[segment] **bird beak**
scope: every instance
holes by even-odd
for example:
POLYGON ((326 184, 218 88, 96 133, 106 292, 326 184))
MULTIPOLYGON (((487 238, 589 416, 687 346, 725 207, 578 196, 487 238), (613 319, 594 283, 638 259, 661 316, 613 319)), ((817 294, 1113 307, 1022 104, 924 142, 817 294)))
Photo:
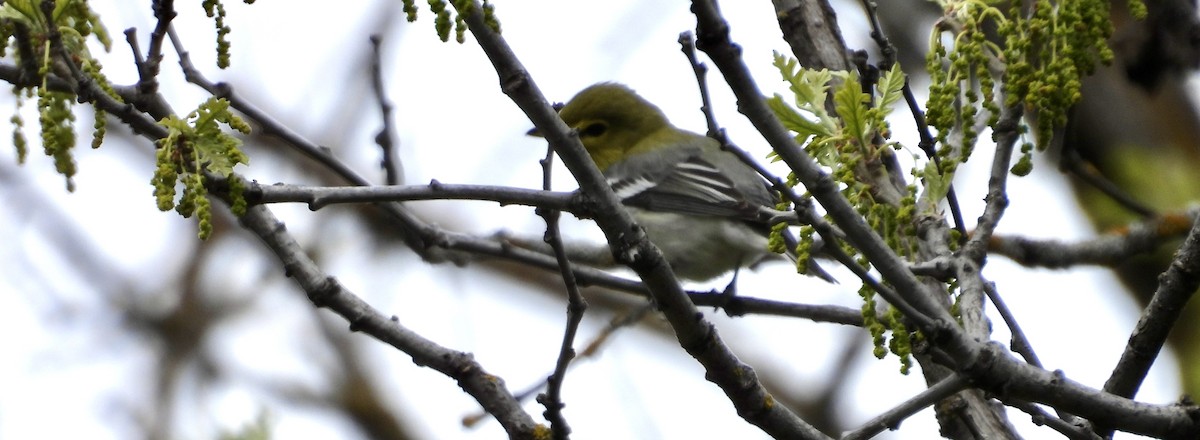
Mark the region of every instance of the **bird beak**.
MULTIPOLYGON (((543 137, 539 130, 535 127, 527 131, 525 135, 536 137, 543 137)), ((560 111, 566 104, 559 102, 555 102, 552 106, 555 111, 560 111)))

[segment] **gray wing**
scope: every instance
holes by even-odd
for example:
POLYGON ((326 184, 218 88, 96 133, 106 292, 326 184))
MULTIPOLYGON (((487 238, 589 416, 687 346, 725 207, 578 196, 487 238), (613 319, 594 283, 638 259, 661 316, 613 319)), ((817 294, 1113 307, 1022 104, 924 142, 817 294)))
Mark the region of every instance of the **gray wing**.
POLYGON ((606 177, 617 195, 626 205, 663 212, 673 212, 686 214, 740 218, 753 221, 758 221, 759 208, 772 202, 764 181, 751 169, 730 153, 720 150, 715 144, 710 147, 697 141, 697 144, 648 154, 631 156, 606 170, 606 177), (740 185, 732 181, 725 173, 737 173, 744 182, 740 185))
MULTIPOLYGON (((774 199, 766 181, 733 154, 723 150, 712 139, 702 138, 691 145, 650 154, 632 156, 604 171, 615 193, 626 205, 655 211, 742 219, 747 224, 765 234, 770 230, 759 208, 773 207, 774 199), (740 184, 733 181, 728 175, 733 175, 740 184)), ((817 263, 815 255, 808 260, 809 274, 835 284, 836 280, 817 263)), ((789 258, 795 259, 796 238, 785 231, 789 258)))

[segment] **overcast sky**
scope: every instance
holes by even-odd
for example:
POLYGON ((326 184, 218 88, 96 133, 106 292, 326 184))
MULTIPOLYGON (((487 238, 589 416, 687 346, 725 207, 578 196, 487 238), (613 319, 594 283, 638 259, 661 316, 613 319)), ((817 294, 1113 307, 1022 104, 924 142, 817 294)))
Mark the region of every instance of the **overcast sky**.
MULTIPOLYGON (((13 148, 0 148, 0 200, 19 208, 0 210, 0 283, 0 423, 0 438, 130 438, 137 422, 120 415, 123 409, 144 404, 146 370, 153 368, 146 342, 122 332, 124 323, 102 291, 155 291, 181 269, 180 254, 198 250, 193 223, 155 209, 148 182, 152 171, 149 143, 79 150, 77 192, 69 194, 36 143, 26 164, 17 168, 13 148), (95 285, 93 274, 63 270, 81 261, 103 261, 95 270, 126 274, 131 286, 95 285)), ((369 36, 385 19, 375 3, 362 1, 331 8, 331 2, 261 1, 251 7, 228 1, 234 66, 225 72, 214 67, 212 26, 196 5, 182 5, 177 25, 197 65, 213 79, 228 81, 297 132, 330 146, 361 173, 378 179, 378 153, 371 139, 380 124, 376 113, 344 113, 371 98, 365 75, 369 36)), ((324 268, 387 314, 447 347, 474 353, 478 361, 517 390, 542 379, 552 366, 561 336, 563 301, 518 293, 529 287, 487 271, 427 265, 402 248, 375 254, 352 220, 344 228, 315 230, 305 206, 274 206, 294 234, 340 243, 324 268)), ((465 45, 437 42, 427 10, 416 23, 402 23, 384 36, 385 68, 408 183, 474 183, 539 188, 544 142, 523 135, 532 125, 500 91, 495 73, 470 36, 465 45)), ((695 24, 684 3, 573 0, 496 2, 505 37, 549 100, 564 101, 581 88, 600 81, 625 82, 662 108, 677 125, 704 132, 694 79, 675 39, 695 24)), ((597 359, 583 362, 566 378, 566 413, 577 438, 765 438, 759 430, 739 419, 718 388, 704 380, 701 367, 672 342, 641 329, 620 335, 597 359)), ((1102 386, 1136 319, 1132 302, 1115 290, 1116 279, 1102 269, 1029 270, 997 257, 985 269, 1020 320, 1046 367, 1094 387, 1102 386)), ((261 301, 210 341, 234 369, 256 377, 286 376, 328 387, 311 366, 332 353, 312 352, 302 344, 313 315, 298 288, 278 275, 277 262, 263 259, 255 239, 218 240, 215 252, 229 253, 204 269, 205 283, 264 296, 261 301), (275 271, 269 283, 258 278, 263 267, 275 271)), ((792 393, 822 383, 843 339, 862 337, 862 330, 765 317, 728 319, 712 313, 724 338, 755 368, 795 377, 792 393)), ((182 439, 213 439, 218 428, 234 429, 268 408, 276 438, 357 438, 345 423, 328 414, 265 398, 251 385, 234 382, 209 391, 183 386, 181 394, 198 402, 180 419, 182 439)), ((364 343, 395 406, 420 415, 411 419, 432 438, 493 439, 504 435, 494 421, 462 429, 457 419, 475 412, 478 405, 441 374, 414 366, 408 357, 372 340, 364 343)), ((1011 205, 999 231, 1036 237, 1081 238, 1093 235, 1053 167, 1041 164, 1031 177, 1010 180, 1011 205)), ((725 12, 764 93, 787 91, 771 64, 772 50, 786 51, 768 3, 725 2, 725 12)), ((900 376, 894 356, 854 374, 842 405, 848 421, 864 421, 923 389, 921 375, 900 376)), ((842 285, 832 286, 794 276, 785 264, 741 274, 738 291, 756 296, 857 307, 856 284, 841 270, 842 285)), ((419 204, 419 212, 444 221, 443 227, 484 234, 504 229, 538 235, 543 224, 529 209, 460 201, 419 204)), ((137 81, 121 31, 135 26, 142 43, 153 24, 148 1, 93 1, 116 41, 112 53, 100 55, 109 78, 124 85, 137 81)), ((769 149, 739 113, 716 71, 711 75, 719 121, 738 144, 762 159, 769 149)), ((955 182, 969 222, 981 211, 991 153, 982 145, 955 182)), ((264 183, 306 181, 298 172, 271 166, 268 145, 251 145, 245 174, 264 183)), ((169 50, 162 86, 178 113, 186 113, 206 96, 183 82, 169 50)), ((1174 402, 1178 387, 1171 358, 1163 356, 1138 398, 1151 402, 1174 402)), ((858 10, 837 3, 849 46, 870 47, 858 10)), ((928 411, 905 421, 896 439, 935 438, 938 426, 928 411)), ((1024 413, 1009 411, 1012 420, 1028 438, 1057 438, 1051 430, 1033 426, 1024 413)), ((910 123, 900 115, 892 120, 896 140, 915 147, 910 123)), ((573 221, 565 230, 578 240, 598 237, 593 225, 573 221)), ((590 315, 582 333, 593 336, 611 317, 590 315)), ((569 174, 559 169, 556 190, 573 189, 569 174)), ((1007 332, 996 318, 995 340, 1007 344, 1007 332)), ((26 127, 34 127, 37 115, 25 106, 26 127)), ((6 117, 0 117, 0 134, 11 130, 6 117)), ((541 408, 530 402, 528 411, 540 418, 541 408)), ((722 288, 722 279, 696 288, 722 288)))

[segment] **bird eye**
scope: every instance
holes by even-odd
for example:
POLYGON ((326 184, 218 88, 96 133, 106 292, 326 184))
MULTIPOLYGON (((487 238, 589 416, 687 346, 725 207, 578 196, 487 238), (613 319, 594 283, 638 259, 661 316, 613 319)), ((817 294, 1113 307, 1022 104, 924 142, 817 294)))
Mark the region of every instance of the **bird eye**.
POLYGON ((595 122, 587 125, 580 130, 579 131, 579 135, 582 137, 597 137, 602 135, 606 132, 607 128, 607 124, 600 122, 595 122))

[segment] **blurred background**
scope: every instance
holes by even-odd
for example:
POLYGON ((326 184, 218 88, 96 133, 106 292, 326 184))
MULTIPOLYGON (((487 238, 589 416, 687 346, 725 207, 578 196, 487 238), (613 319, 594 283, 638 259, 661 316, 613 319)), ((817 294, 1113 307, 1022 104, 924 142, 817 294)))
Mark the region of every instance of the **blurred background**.
MULTIPOLYGON (((0 438, 207 439, 265 425, 273 438, 501 438, 506 434, 489 418, 464 426, 480 409, 453 381, 363 334, 349 334, 345 320, 314 308, 276 261, 220 207, 216 234, 199 242, 194 222, 157 211, 150 191, 154 145, 114 122, 101 150, 77 149, 76 191, 70 194, 36 144, 25 166, 17 166, 13 147, 0 152, 0 271, 0 438)), ((327 2, 261 2, 226 2, 233 58, 230 70, 215 68, 215 32, 199 5, 179 4, 175 23, 195 63, 211 79, 225 82, 287 127, 331 150, 360 173, 383 182, 374 135, 383 126, 370 83, 370 34, 383 37, 383 65, 407 185, 437 181, 540 188, 544 141, 523 135, 532 125, 500 90, 496 74, 471 37, 462 45, 437 41, 427 9, 416 23, 405 23, 399 1, 360 1, 338 8, 327 2)), ((339 205, 312 212, 302 205, 272 205, 273 211, 322 267, 378 309, 446 347, 468 352, 516 391, 535 386, 552 372, 565 320, 565 294, 555 274, 503 262, 475 261, 464 267, 427 264, 405 247, 383 218, 369 208, 339 205)), ((601 80, 625 82, 664 110, 676 125, 704 132, 696 83, 676 38, 696 25, 685 5, 662 2, 561 0, 496 3, 504 35, 549 100, 560 101, 601 80)), ((743 420, 654 315, 616 333, 595 357, 580 359, 564 384, 565 414, 577 438, 766 438, 743 420)), ((706 308, 727 341, 778 398, 833 432, 852 428, 924 389, 919 373, 901 376, 897 359, 875 360, 864 329, 767 316, 728 317, 706 308)), ((1100 388, 1124 346, 1139 309, 1107 268, 1027 269, 995 256, 984 271, 1014 311, 1046 367, 1100 388)), ((1096 235, 1056 165, 1043 159, 1030 177, 1011 179, 1010 206, 999 232, 1041 238, 1082 239, 1096 235)), ((799 276, 785 263, 741 273, 739 295, 858 308, 857 285, 845 270, 833 269, 840 286, 799 276)), ((538 235, 545 226, 530 208, 475 202, 410 202, 421 218, 450 230, 486 235, 501 230, 538 235)), ((771 8, 762 3, 727 2, 723 10, 764 93, 787 93, 771 63, 773 50, 788 53, 771 8)), ((243 140, 251 163, 240 171, 261 183, 340 184, 332 175, 274 140, 251 135, 243 140)), ((132 85, 138 78, 120 31, 134 27, 143 46, 154 22, 149 2, 93 1, 115 41, 112 53, 98 54, 113 82, 132 85)), ((917 72, 936 8, 920 0, 883 10, 902 49, 907 73, 917 72)), ((627 294, 591 289, 578 347, 595 338, 610 322, 636 311, 645 301, 627 294)), ((769 149, 742 117, 716 69, 709 78, 719 122, 739 146, 764 159, 769 149)), ((957 177, 956 188, 969 224, 981 213, 991 152, 985 143, 957 177)), ((174 51, 168 51, 160 81, 176 113, 185 115, 208 96, 183 80, 174 51)), ((1164 355, 1137 398, 1154 403, 1173 402, 1182 393, 1173 356, 1164 355)), ((834 2, 849 48, 874 50, 859 2, 834 2)), ((938 436, 931 409, 881 438, 922 439, 938 436)), ((1022 413, 1009 410, 1010 419, 1027 438, 1058 438, 1022 413)), ((893 139, 916 149, 912 118, 892 116, 893 139)), ((595 225, 570 219, 563 233, 577 240, 601 240, 595 225)), ((555 190, 574 189, 569 173, 557 169, 555 190)), ((1007 344, 1007 331, 995 317, 995 340, 1007 344)), ((722 289, 728 277, 689 288, 722 289)), ((27 122, 37 120, 34 105, 19 109, 27 122)), ((537 416, 543 409, 530 399, 526 409, 537 416)), ((80 122, 81 137, 90 135, 90 123, 80 122)), ((914 77, 918 93, 928 81, 914 77)), ((12 130, 5 117, 0 132, 12 130)))

